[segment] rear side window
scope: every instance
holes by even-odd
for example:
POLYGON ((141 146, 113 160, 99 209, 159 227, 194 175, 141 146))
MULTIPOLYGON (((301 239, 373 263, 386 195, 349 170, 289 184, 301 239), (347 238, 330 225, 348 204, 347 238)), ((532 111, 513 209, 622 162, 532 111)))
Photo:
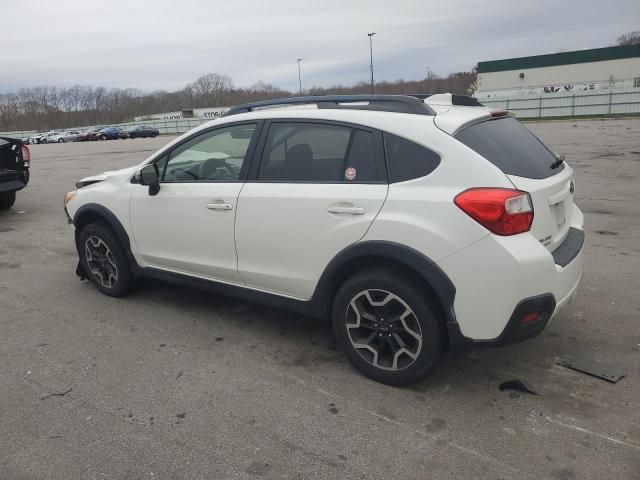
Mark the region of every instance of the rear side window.
POLYGON ((541 179, 549 177, 561 171, 564 167, 564 164, 552 170, 551 166, 556 160, 555 155, 532 133, 514 118, 502 118, 504 119, 491 120, 469 126, 458 133, 455 137, 460 141, 487 159, 506 174, 535 179, 541 179))
POLYGON ((431 173, 440 164, 440 156, 431 150, 401 137, 389 133, 385 133, 385 146, 389 172, 390 183, 399 182, 422 177, 431 173))
POLYGON ((263 153, 258 177, 260 181, 279 182, 303 182, 330 183, 353 182, 377 182, 382 174, 379 170, 376 161, 374 138, 371 133, 345 126, 327 124, 284 122, 274 123, 270 126, 263 153))
POLYGON ((345 180, 354 180, 362 182, 375 182, 384 175, 378 171, 375 160, 374 141, 372 133, 359 130, 355 130, 353 134, 345 169, 343 173, 345 180))

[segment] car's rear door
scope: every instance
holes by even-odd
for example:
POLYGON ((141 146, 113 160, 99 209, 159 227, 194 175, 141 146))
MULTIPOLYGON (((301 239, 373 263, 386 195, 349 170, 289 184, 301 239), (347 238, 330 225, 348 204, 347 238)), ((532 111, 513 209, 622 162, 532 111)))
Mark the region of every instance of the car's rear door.
POLYGON ((236 243, 239 271, 244 282, 249 286, 299 298, 310 298, 321 274, 326 266, 338 252, 362 238, 384 203, 388 189, 381 134, 374 130, 357 126, 318 121, 303 121, 298 119, 272 121, 265 126, 258 149, 260 161, 254 162, 250 176, 239 197, 236 221, 236 243))

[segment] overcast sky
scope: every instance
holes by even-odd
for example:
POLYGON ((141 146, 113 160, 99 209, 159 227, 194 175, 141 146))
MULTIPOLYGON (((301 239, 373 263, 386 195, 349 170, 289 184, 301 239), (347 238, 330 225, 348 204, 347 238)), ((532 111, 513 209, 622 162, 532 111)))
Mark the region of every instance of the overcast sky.
POLYGON ((297 58, 302 57, 302 86, 348 84, 369 79, 369 45, 367 32, 377 32, 373 40, 375 80, 414 79, 425 78, 428 66, 438 75, 469 69, 479 61, 608 46, 622 33, 640 29, 640 0, 319 0, 125 0, 50 0, 0 0, 0 92, 14 91, 24 86, 90 84, 111 87, 177 90, 208 71, 230 75, 237 86, 248 86, 259 80, 292 90, 297 89, 297 58))

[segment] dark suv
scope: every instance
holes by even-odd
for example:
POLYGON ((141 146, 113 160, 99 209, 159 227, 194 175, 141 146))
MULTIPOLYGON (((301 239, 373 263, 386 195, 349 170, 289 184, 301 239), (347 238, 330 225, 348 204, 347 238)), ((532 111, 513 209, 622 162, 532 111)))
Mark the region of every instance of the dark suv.
POLYGON ((5 137, 0 137, 0 210, 5 210, 11 208, 15 202, 17 191, 23 189, 29 181, 30 153, 29 149, 22 140, 5 137))

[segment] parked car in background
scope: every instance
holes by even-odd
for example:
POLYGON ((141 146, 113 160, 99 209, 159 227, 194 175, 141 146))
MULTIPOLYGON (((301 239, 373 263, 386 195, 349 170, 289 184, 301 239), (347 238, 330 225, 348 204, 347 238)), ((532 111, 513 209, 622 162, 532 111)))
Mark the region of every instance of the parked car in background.
POLYGON ((75 140, 78 141, 87 141, 91 140, 91 136, 95 133, 99 131, 105 127, 99 126, 95 127, 93 127, 89 128, 80 134, 80 136, 75 140))
POLYGON ((64 132, 59 131, 55 130, 52 130, 43 135, 40 139, 40 143, 52 143, 51 139, 56 136, 64 132))
POLYGON ((82 133, 78 131, 73 130, 71 131, 62 132, 56 135, 53 135, 48 138, 48 143, 56 143, 75 142, 82 133))
POLYGON ((40 143, 40 140, 44 134, 44 133, 40 132, 42 133, 38 133, 27 138, 25 143, 30 144, 36 144, 40 143))
POLYGON ((153 138, 159 135, 159 130, 150 126, 144 125, 121 129, 118 138, 142 138, 149 137, 153 138))
POLYGON ((117 128, 113 127, 105 127, 101 129, 93 132, 89 135, 89 140, 111 140, 118 139, 119 132, 117 128))
POLYGON ((29 149, 22 140, 6 137, 0 137, 0 210, 5 210, 11 208, 15 202, 17 191, 23 189, 29 181, 30 153, 29 149))

